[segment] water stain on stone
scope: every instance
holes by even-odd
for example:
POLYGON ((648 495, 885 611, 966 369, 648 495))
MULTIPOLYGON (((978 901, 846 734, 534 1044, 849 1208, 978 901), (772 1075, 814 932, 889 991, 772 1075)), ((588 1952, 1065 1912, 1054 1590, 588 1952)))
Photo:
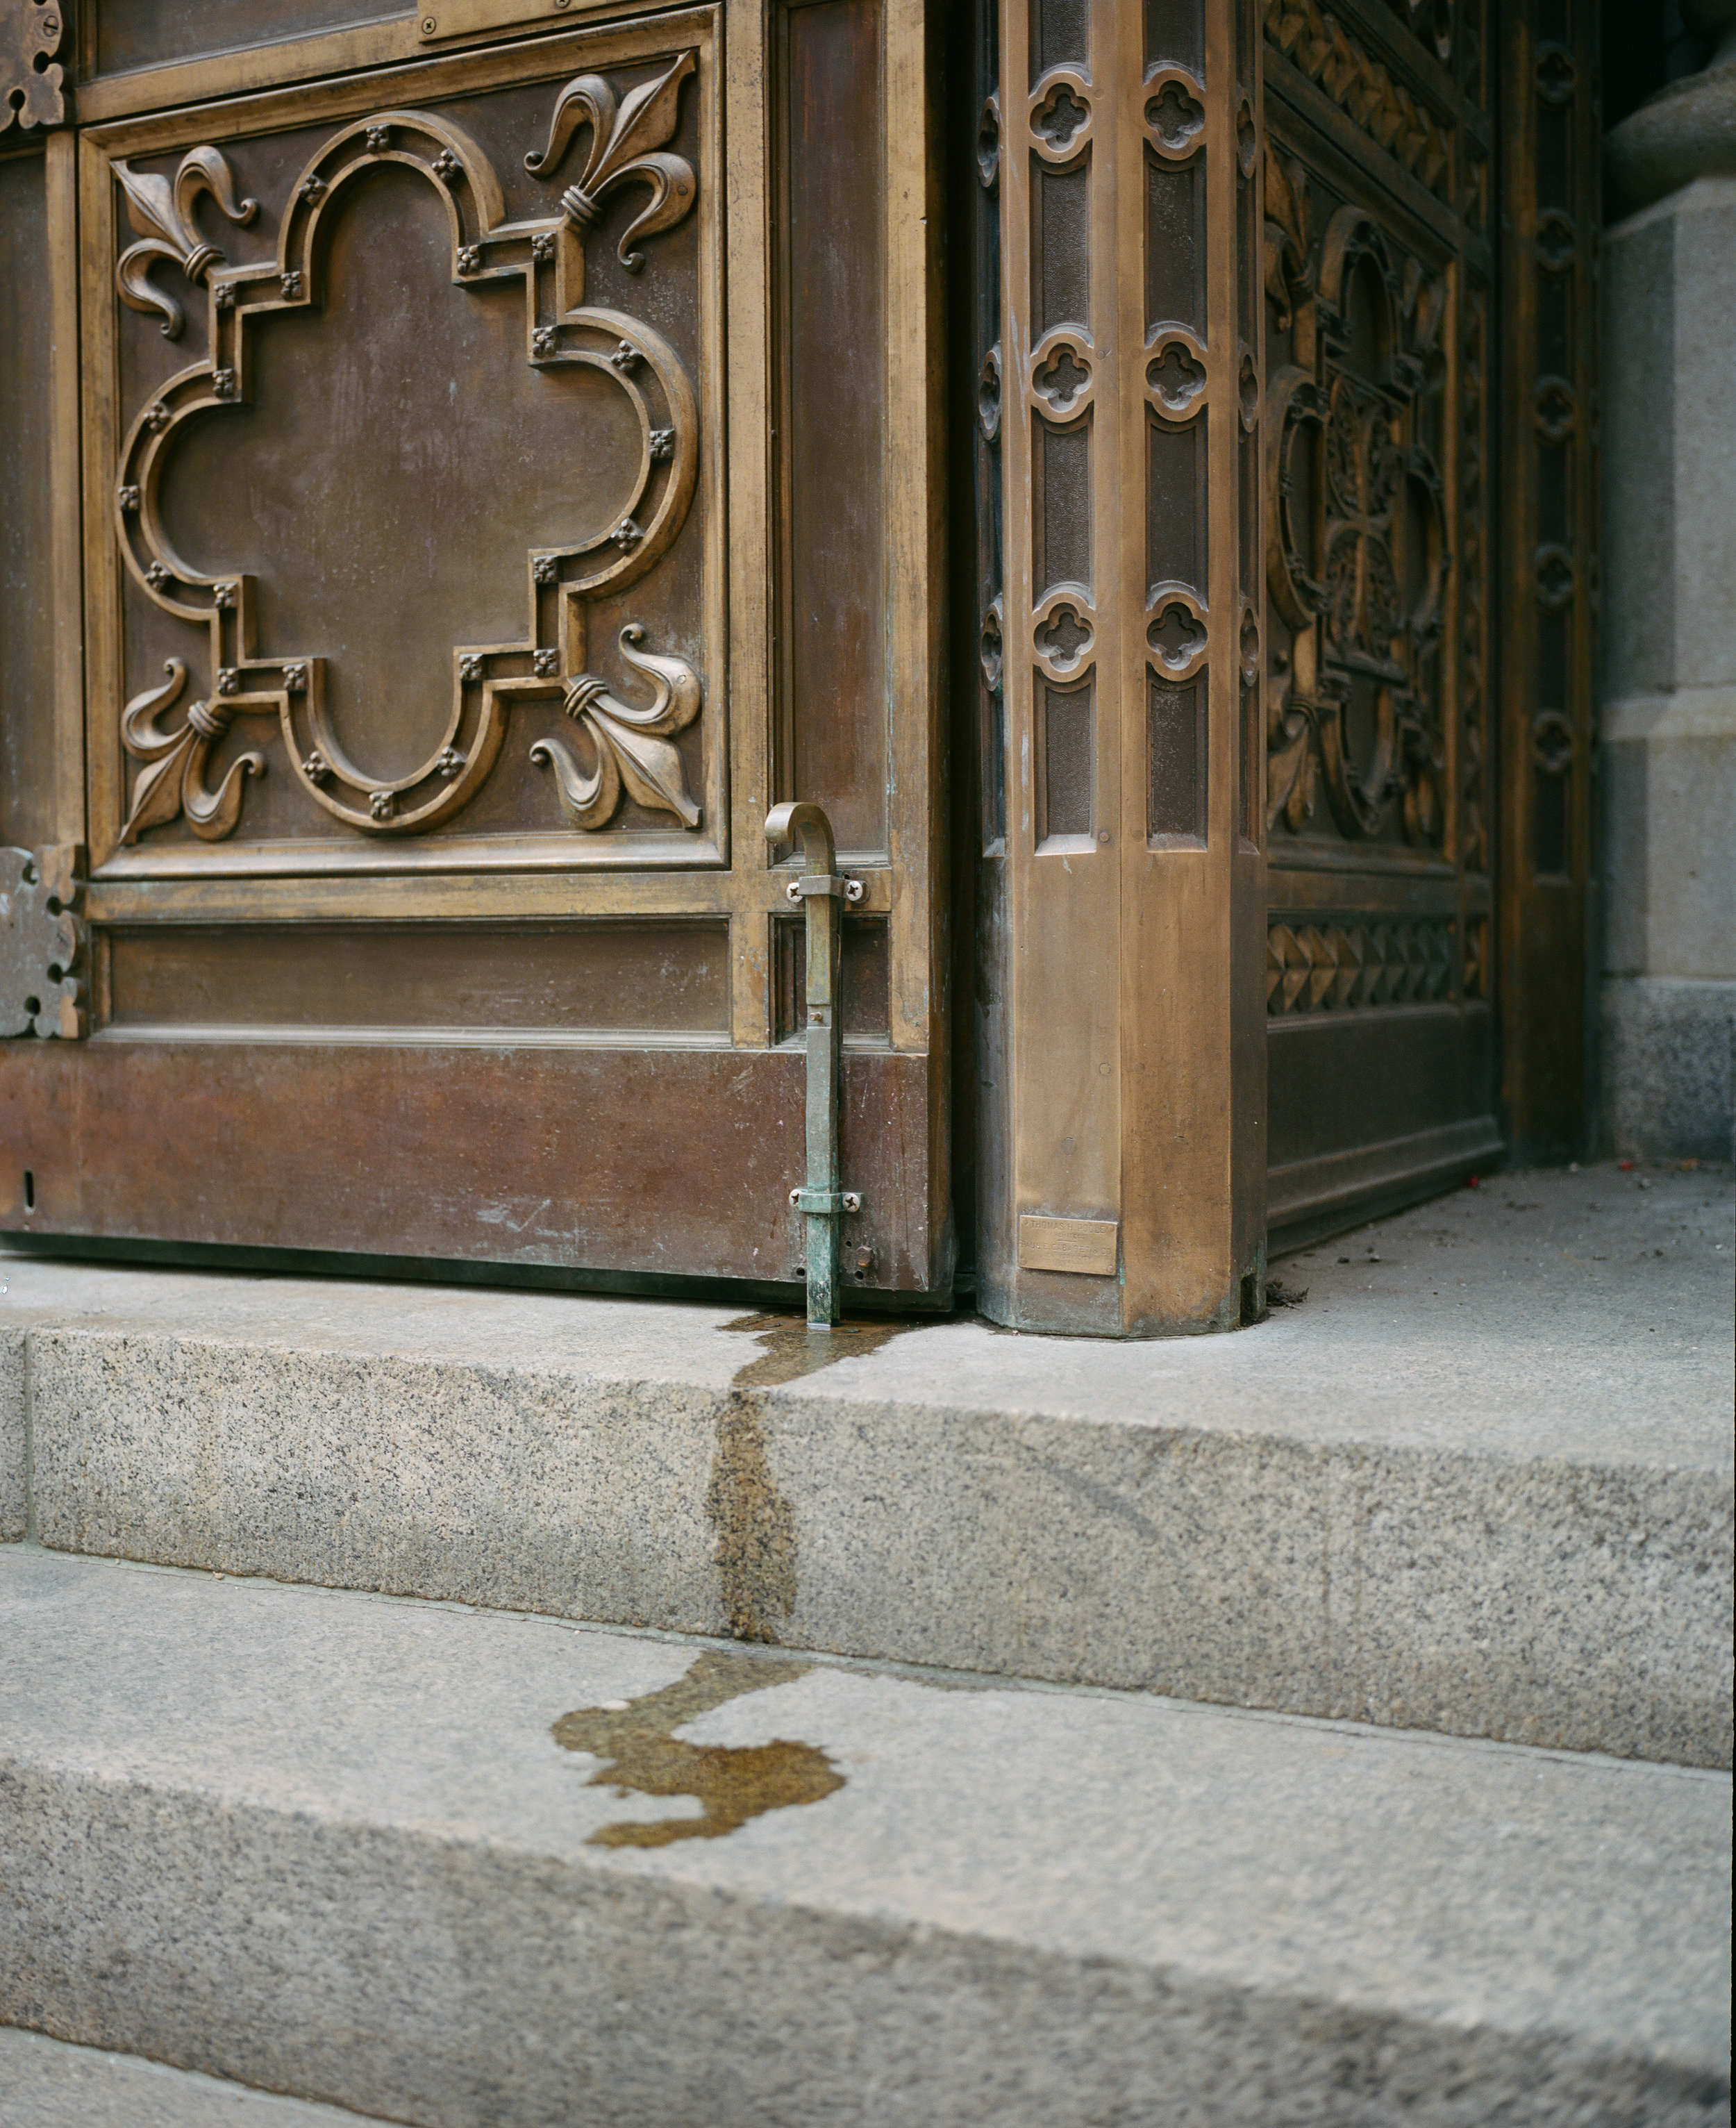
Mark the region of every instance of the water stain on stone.
POLYGON ((797 1598, 797 1552, 794 1513, 772 1477, 767 1457, 763 1407, 749 1392, 791 1382, 843 1358, 873 1352, 914 1323, 901 1321, 837 1326, 831 1332, 811 1331, 799 1316, 758 1313, 723 1325, 728 1332, 752 1334, 761 1348, 759 1356, 738 1369, 717 1423, 716 1443, 705 1502, 706 1516, 715 1532, 723 1608, 728 1634, 739 1640, 776 1644, 780 1637, 778 1622, 792 1615, 797 1598))
POLYGON ((732 1380, 738 1389, 782 1385, 844 1359, 867 1356, 908 1330, 925 1326, 919 1322, 898 1319, 835 1325, 830 1331, 809 1329, 802 1316, 756 1313, 723 1325, 726 1332, 754 1335, 761 1349, 759 1356, 739 1367, 732 1380))
POLYGON ((553 1725, 552 1735, 563 1749, 594 1754, 605 1760, 586 1784, 662 1798, 691 1795, 704 1806, 700 1817, 619 1822, 600 1827, 586 1844, 605 1847, 659 1846, 687 1838, 721 1838, 766 1812, 818 1802, 843 1787, 846 1779, 819 1747, 781 1739, 754 1746, 697 1746, 676 1738, 672 1731, 737 1697, 795 1680, 813 1666, 707 1651, 700 1655, 681 1679, 624 1704, 569 1712, 553 1725))
POLYGON ((704 1508, 716 1536, 723 1607, 729 1635, 741 1640, 775 1643, 780 1637, 773 1617, 788 1618, 796 1600, 796 1545, 794 1512, 772 1479, 766 1452, 763 1417, 755 1401, 732 1393, 719 1414, 714 1452, 704 1508))

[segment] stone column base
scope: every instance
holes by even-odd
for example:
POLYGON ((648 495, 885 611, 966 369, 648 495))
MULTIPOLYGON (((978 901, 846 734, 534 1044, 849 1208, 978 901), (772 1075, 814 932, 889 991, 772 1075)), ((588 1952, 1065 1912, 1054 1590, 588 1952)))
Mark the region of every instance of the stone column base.
POLYGON ((1605 978, 1602 993, 1602 1104, 1604 1137, 1618 1155, 1627 1157, 1731 1159, 1736 1150, 1736 981, 1639 976, 1605 978))

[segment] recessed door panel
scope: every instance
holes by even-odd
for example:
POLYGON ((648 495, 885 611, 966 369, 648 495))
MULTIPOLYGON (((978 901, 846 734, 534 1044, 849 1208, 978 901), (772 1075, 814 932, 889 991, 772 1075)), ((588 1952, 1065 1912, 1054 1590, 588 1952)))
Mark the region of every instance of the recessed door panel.
POLYGON ((923 425, 931 234, 923 201, 927 121, 921 11, 856 0, 787 10, 709 7, 486 46, 86 127, 78 138, 78 222, 47 239, 80 278, 82 427, 87 792, 77 1039, 0 1044, 0 1098, 18 1173, 0 1176, 0 1224, 16 1233, 482 1260, 624 1274, 790 1280, 799 1272, 804 1116, 788 870, 762 832, 779 796, 831 805, 852 879, 843 1123, 852 1284, 913 1294, 951 1280, 932 904, 934 560, 923 485, 888 483, 900 435, 923 425), (828 502, 817 430, 781 444, 793 387, 813 425, 828 327, 794 283, 818 259, 848 299, 851 496, 828 502), (813 100, 828 80, 850 88, 850 126, 831 139, 813 100))

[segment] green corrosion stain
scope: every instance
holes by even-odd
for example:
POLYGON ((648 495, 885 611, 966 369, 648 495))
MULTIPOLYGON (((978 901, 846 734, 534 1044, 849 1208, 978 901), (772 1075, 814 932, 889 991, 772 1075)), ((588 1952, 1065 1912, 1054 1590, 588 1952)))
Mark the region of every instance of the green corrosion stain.
POLYGON ((634 1793, 657 1797, 694 1796, 704 1806, 702 1817, 605 1825, 586 1843, 604 1847, 661 1846, 682 1839, 723 1837, 766 1812, 818 1802, 844 1786, 844 1777, 819 1747, 784 1740, 746 1747, 695 1745, 675 1737, 674 1730, 737 1697, 793 1681, 813 1666, 707 1651, 674 1683, 622 1706, 581 1709, 563 1716, 552 1727, 554 1741, 567 1750, 592 1754, 605 1760, 587 1784, 613 1787, 622 1798, 634 1793))

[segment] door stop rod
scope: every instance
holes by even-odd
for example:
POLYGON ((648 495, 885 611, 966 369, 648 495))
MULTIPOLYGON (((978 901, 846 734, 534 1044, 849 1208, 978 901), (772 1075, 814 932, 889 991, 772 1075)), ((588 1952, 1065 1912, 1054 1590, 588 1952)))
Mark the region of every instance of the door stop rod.
POLYGON ((787 884, 785 895, 805 909, 806 1185, 790 1190, 790 1203, 805 1219, 807 1322, 810 1329, 830 1330, 838 1321, 842 1216, 861 1209, 860 1193, 842 1190, 840 1170, 841 1041, 838 1002, 842 903, 862 899, 862 883, 837 876, 834 835, 826 813, 814 804, 794 801, 776 806, 764 824, 768 842, 774 845, 801 839, 804 872, 787 884))

